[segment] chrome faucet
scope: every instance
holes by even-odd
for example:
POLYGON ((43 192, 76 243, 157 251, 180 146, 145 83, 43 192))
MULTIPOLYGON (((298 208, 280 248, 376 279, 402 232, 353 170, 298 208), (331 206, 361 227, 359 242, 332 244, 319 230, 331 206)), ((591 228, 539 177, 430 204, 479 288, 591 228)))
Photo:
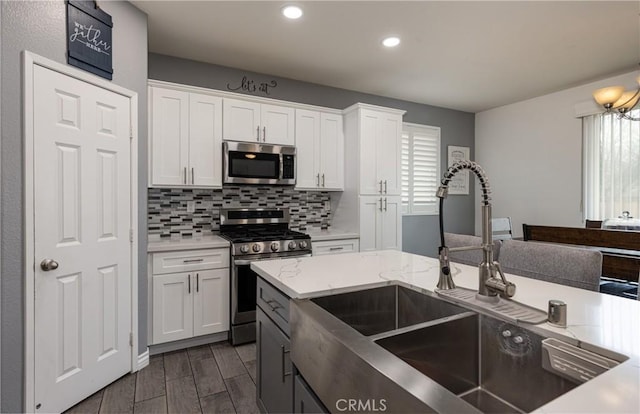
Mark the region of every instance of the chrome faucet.
POLYGON ((490 184, 485 172, 477 163, 467 160, 462 160, 453 164, 445 173, 436 194, 440 201, 439 215, 440 227, 440 243, 439 252, 440 272, 437 288, 441 290, 454 289, 455 285, 451 276, 449 257, 449 252, 483 249, 483 259, 479 266, 479 280, 478 297, 490 298, 499 295, 506 297, 512 297, 515 293, 516 285, 506 280, 506 279, 499 263, 494 260, 491 221, 490 184), (482 246, 470 246, 451 248, 446 247, 444 239, 443 212, 443 203, 448 194, 448 185, 457 172, 467 169, 474 173, 479 180, 482 192, 481 206, 482 210, 482 246))

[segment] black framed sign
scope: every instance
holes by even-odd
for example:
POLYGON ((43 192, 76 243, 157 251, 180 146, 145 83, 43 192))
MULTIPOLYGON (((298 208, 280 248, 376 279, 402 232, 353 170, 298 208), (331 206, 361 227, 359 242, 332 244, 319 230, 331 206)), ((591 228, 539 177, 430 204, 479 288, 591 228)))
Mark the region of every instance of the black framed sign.
POLYGON ((69 64, 110 80, 113 74, 112 61, 112 29, 113 25, 111 16, 97 7, 94 1, 67 0, 67 55, 69 64))

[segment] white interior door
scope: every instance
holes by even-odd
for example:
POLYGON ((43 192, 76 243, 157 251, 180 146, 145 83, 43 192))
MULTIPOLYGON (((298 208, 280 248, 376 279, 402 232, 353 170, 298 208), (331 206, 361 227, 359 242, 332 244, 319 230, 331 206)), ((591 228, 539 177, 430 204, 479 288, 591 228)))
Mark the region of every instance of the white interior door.
POLYGON ((26 160, 34 175, 34 226, 35 284, 34 347, 35 406, 38 412, 58 412, 63 411, 131 370, 131 251, 129 234, 131 226, 131 198, 130 99, 35 64, 33 71, 33 107, 34 160, 26 160), (48 271, 41 269, 41 262, 46 259, 55 261, 48 271))

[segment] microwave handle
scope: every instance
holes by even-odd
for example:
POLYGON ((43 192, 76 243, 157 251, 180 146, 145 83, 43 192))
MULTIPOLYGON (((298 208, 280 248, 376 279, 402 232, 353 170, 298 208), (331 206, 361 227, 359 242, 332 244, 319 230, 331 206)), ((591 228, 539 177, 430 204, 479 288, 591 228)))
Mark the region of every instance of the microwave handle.
POLYGON ((283 179, 284 169, 283 165, 284 161, 283 153, 282 155, 280 152, 279 157, 279 179, 283 179))

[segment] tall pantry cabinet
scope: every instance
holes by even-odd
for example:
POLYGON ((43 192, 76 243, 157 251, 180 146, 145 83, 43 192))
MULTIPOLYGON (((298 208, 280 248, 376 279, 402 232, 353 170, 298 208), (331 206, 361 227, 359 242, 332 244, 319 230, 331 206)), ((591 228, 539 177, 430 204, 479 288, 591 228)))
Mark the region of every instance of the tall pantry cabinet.
POLYGON ((347 142, 347 177, 358 177, 346 185, 346 191, 352 193, 346 197, 356 197, 352 205, 357 206, 360 240, 360 251, 388 249, 401 249, 402 245, 401 173, 401 148, 402 118, 404 111, 359 103, 345 109, 345 134, 347 142))

